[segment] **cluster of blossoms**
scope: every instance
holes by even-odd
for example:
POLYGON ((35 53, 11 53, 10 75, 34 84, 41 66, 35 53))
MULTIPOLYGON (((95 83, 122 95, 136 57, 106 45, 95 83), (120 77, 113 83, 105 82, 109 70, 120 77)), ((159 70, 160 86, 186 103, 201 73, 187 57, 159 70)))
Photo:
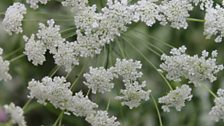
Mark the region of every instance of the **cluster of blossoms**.
POLYGON ((164 104, 162 107, 163 111, 166 112, 170 112, 170 107, 175 107, 177 111, 181 111, 182 107, 186 106, 185 105, 185 101, 190 101, 193 96, 191 94, 192 89, 187 85, 183 84, 185 85, 182 85, 179 89, 178 86, 175 90, 171 90, 167 95, 160 98, 159 99, 159 103, 164 104))
POLYGON ((137 80, 142 76, 142 72, 137 71, 141 69, 141 65, 140 61, 135 61, 131 59, 130 60, 122 59, 117 59, 114 67, 112 67, 107 70, 102 67, 96 68, 94 68, 90 67, 90 71, 89 73, 85 73, 84 76, 86 80, 84 83, 90 89, 91 89, 94 94, 98 91, 98 92, 102 93, 109 92, 113 89, 114 85, 115 84, 111 82, 114 78, 118 78, 118 76, 122 77, 125 87, 125 89, 121 89, 121 92, 122 96, 117 96, 116 99, 120 100, 122 104, 122 105, 126 105, 131 109, 139 106, 142 100, 146 101, 149 100, 150 90, 143 90, 146 86, 146 82, 144 80, 142 83, 137 80))
POLYGON ((219 121, 220 119, 224 120, 224 90, 222 89, 218 89, 217 93, 218 97, 215 98, 214 103, 215 101, 215 106, 213 107, 212 108, 210 112, 209 113, 209 114, 212 118, 213 119, 216 121, 219 121))
POLYGON ((211 54, 211 57, 209 57, 209 53, 205 51, 202 52, 202 56, 201 57, 197 55, 191 56, 185 53, 187 48, 183 46, 179 48, 173 48, 170 52, 171 56, 164 54, 160 57, 163 62, 160 66, 160 67, 163 71, 167 73, 166 77, 170 80, 177 81, 181 81, 182 76, 183 77, 187 79, 189 79, 189 83, 193 83, 196 86, 198 86, 206 81, 213 82, 217 79, 215 75, 216 74, 220 71, 223 70, 223 65, 217 65, 216 63, 217 51, 213 51, 211 54))
POLYGON ((6 105, 4 107, 5 111, 9 116, 11 120, 11 121, 13 124, 17 124, 19 126, 27 126, 26 123, 26 122, 23 115, 24 115, 23 109, 18 106, 14 106, 16 105, 14 103, 10 103, 12 104, 6 105))
POLYGON ((224 37, 224 23, 223 25, 224 19, 224 8, 219 5, 214 6, 216 7, 211 7, 206 10, 205 20, 205 24, 204 26, 205 28, 204 33, 208 39, 212 37, 213 36, 217 37, 215 39, 216 42, 221 42, 223 37, 224 37))
POLYGON ((92 102, 88 97, 83 95, 82 91, 79 92, 74 95, 70 89, 71 84, 65 81, 67 80, 63 77, 54 77, 53 79, 49 77, 44 77, 41 82, 33 80, 29 82, 28 87, 30 91, 30 93, 29 97, 32 98, 36 98, 38 102, 45 105, 47 101, 48 101, 55 106, 55 107, 65 111, 73 113, 76 116, 82 117, 86 117, 87 121, 94 126, 103 126, 103 124, 108 125, 116 124, 116 126, 117 126, 121 123, 117 122, 116 123, 116 118, 114 117, 109 118, 106 112, 102 112, 104 113, 102 115, 100 110, 96 110, 98 107, 98 105, 92 102), (92 119, 98 119, 97 121, 99 125, 96 124, 95 120, 92 119), (100 118, 104 118, 106 120, 100 120, 100 118))
POLYGON ((11 79, 12 78, 10 74, 8 73, 9 69, 10 62, 3 59, 2 55, 3 53, 3 49, 0 48, 0 65, 1 63, 0 68, 0 81, 3 80, 5 80, 6 81, 11 79))
POLYGON ((3 26, 3 27, 7 33, 8 32, 11 36, 13 32, 18 33, 16 34, 21 33, 23 32, 22 26, 21 28, 22 24, 22 20, 24 19, 24 14, 26 14, 26 9, 25 5, 17 2, 12 5, 13 6, 8 7, 8 8, 5 13, 5 17, 2 22, 3 26))
MULTIPOLYGON (((220 31, 222 28, 222 23, 220 23, 222 16, 218 15, 218 12, 213 11, 211 5, 214 3, 210 0, 199 0, 195 1, 189 0, 165 0, 160 3, 158 0, 140 0, 134 4, 129 4, 127 0, 108 0, 106 6, 99 11, 96 10, 96 5, 89 6, 87 0, 66 0, 61 2, 64 7, 70 7, 74 15, 74 23, 76 27, 77 40, 73 42, 68 42, 63 38, 61 37, 59 25, 55 25, 54 19, 47 22, 48 26, 40 23, 38 33, 31 35, 31 38, 23 37, 26 42, 25 53, 30 61, 35 65, 42 65, 45 60, 45 54, 48 49, 54 56, 55 62, 57 65, 64 66, 66 71, 69 72, 75 65, 79 65, 79 57, 92 57, 101 52, 101 48, 106 44, 108 44, 123 32, 127 30, 127 25, 133 22, 145 22, 148 26, 152 26, 157 21, 164 25, 170 23, 171 27, 179 29, 188 27, 187 20, 189 16, 189 11, 193 10, 193 5, 198 5, 199 3, 201 7, 205 7, 207 12, 205 27, 205 34, 208 38, 213 35, 220 34, 216 40, 221 42, 222 32, 220 31), (212 16, 218 18, 210 18, 212 16)), ((22 32, 22 22, 23 16, 26 12, 26 9, 24 5, 20 3, 15 3, 7 9, 3 23, 3 25, 7 31, 11 34, 14 32, 18 33, 22 32)), ((31 5, 32 8, 38 8, 38 3, 45 4, 50 0, 27 0, 27 3, 31 5)), ((214 10, 222 10, 222 7, 218 7, 214 10)))
POLYGON ((34 9, 36 9, 40 6, 38 5, 39 3, 43 4, 47 4, 48 1, 51 1, 49 0, 26 0, 27 3, 31 5, 29 6, 34 9))

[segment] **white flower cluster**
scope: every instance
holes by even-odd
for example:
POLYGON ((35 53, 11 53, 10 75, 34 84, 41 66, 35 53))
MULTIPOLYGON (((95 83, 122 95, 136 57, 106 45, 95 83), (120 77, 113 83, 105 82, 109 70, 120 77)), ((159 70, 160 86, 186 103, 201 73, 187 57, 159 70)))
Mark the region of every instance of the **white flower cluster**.
POLYGON ((89 73, 85 73, 84 76, 84 77, 86 80, 84 83, 84 84, 89 87, 88 88, 92 90, 92 93, 96 94, 96 92, 102 93, 109 92, 114 88, 114 83, 110 82, 113 80, 114 76, 114 74, 109 70, 104 69, 103 67, 95 68, 90 67, 89 73))
POLYGON ((88 97, 83 95, 82 91, 79 92, 74 95, 73 95, 71 90, 70 89, 70 83, 66 81, 64 77, 56 77, 53 79, 49 77, 44 77, 41 82, 33 80, 29 82, 28 87, 30 91, 30 93, 29 97, 32 98, 36 98, 39 103, 45 105, 47 101, 48 101, 55 106, 55 107, 65 111, 73 113, 73 115, 81 117, 85 117, 88 122, 94 126, 106 126, 104 125, 112 126, 116 126, 120 125, 120 123, 116 121, 116 117, 113 117, 109 118, 107 112, 99 110, 95 110, 98 108, 98 105, 92 102, 88 97))
POLYGON ((216 63, 217 51, 213 51, 211 54, 211 57, 209 57, 209 53, 204 50, 201 57, 197 55, 191 56, 187 54, 186 53, 186 48, 187 47, 183 46, 179 48, 173 48, 170 52, 171 56, 165 55, 164 53, 161 57, 161 60, 164 61, 160 66, 160 67, 163 71, 167 73, 166 77, 170 80, 179 81, 181 81, 182 76, 183 77, 187 79, 189 79, 189 83, 193 83, 196 86, 198 86, 208 80, 208 81, 212 83, 213 82, 217 79, 215 75, 216 74, 220 71, 223 70, 223 65, 217 65, 216 63))
POLYGON ((49 0, 26 0, 27 3, 31 5, 29 6, 34 9, 36 9, 40 6, 38 5, 39 3, 43 4, 47 4, 48 1, 51 1, 49 0))
POLYGON ((19 126, 26 126, 26 122, 24 118, 24 114, 23 109, 18 106, 14 106, 16 105, 13 103, 9 104, 11 105, 5 105, 4 108, 6 113, 10 115, 9 116, 11 120, 11 121, 13 124, 17 124, 19 126))
POLYGON ((204 29, 204 34, 207 36, 205 37, 209 39, 213 36, 217 37, 215 39, 216 42, 221 42, 223 37, 224 37, 224 8, 218 5, 214 6, 216 7, 211 7, 206 10, 205 20, 204 29))
POLYGON ((62 110, 67 110, 68 112, 72 112, 74 115, 79 116, 85 116, 90 113, 95 111, 93 110, 99 106, 89 100, 88 97, 84 97, 82 93, 83 92, 76 93, 73 97, 72 92, 69 88, 70 88, 70 83, 66 81, 64 77, 56 77, 53 79, 49 77, 44 77, 41 82, 33 80, 28 84, 28 89, 30 90, 30 94, 29 97, 32 98, 36 98, 40 104, 46 104, 46 101, 48 101, 52 104, 57 108, 59 108, 62 110))
POLYGON ((53 54, 55 61, 55 63, 60 66, 64 66, 67 72, 71 71, 74 65, 78 65, 79 64, 78 53, 75 49, 76 46, 74 42, 66 42, 66 40, 61 36, 60 31, 60 27, 59 25, 55 25, 55 21, 52 19, 47 21, 47 26, 44 24, 40 23, 38 33, 34 34, 32 34, 30 38, 24 36, 24 40, 26 41, 25 48, 25 52, 24 52, 27 56, 29 61, 31 61, 35 65, 42 65, 45 60, 46 60, 44 55, 48 49, 51 54, 53 54))
POLYGON ((124 86, 125 84, 125 89, 121 89, 121 92, 122 96, 117 96, 116 99, 121 100, 122 105, 126 105, 131 109, 139 106, 141 101, 143 100, 145 101, 149 100, 149 96, 151 92, 151 90, 144 90, 145 86, 146 87, 146 81, 140 82, 138 80, 142 75, 142 73, 137 71, 142 68, 140 67, 142 66, 140 62, 138 61, 133 61, 132 59, 128 60, 124 59, 123 60, 117 59, 116 62, 115 67, 111 67, 112 71, 123 78, 124 86))
POLYGON ((179 29, 182 28, 186 29, 188 27, 187 18, 188 17, 190 16, 189 11, 193 10, 193 6, 192 5, 189 1, 190 0, 164 0, 160 6, 161 11, 160 11, 162 14, 162 19, 161 24, 165 25, 166 24, 169 22, 171 22, 171 27, 179 29))
POLYGON ((111 67, 107 70, 102 67, 96 68, 94 68, 90 67, 90 69, 89 73, 85 73, 84 76, 86 80, 84 83, 90 89, 91 89, 94 94, 98 91, 98 92, 102 93, 109 92, 114 88, 114 83, 112 83, 113 79, 115 78, 122 77, 125 87, 125 89, 121 89, 121 92, 122 96, 118 96, 114 99, 120 100, 122 104, 122 105, 126 105, 131 109, 139 106, 142 100, 146 101, 149 100, 149 97, 151 90, 147 90, 143 89, 146 87, 146 81, 140 82, 138 80, 141 76, 142 78, 142 72, 139 72, 139 68, 140 70, 142 65, 141 65, 140 61, 135 61, 131 59, 130 60, 122 59, 124 60, 118 59, 116 59, 115 67, 111 67))
POLYGON ((86 117, 87 123, 88 121, 91 125, 92 126, 120 126, 120 123, 116 121, 117 118, 113 116, 111 117, 109 117, 107 112, 105 111, 97 111, 96 113, 92 114, 90 114, 90 115, 86 117))
POLYGON ((215 106, 213 106, 210 112, 209 113, 209 114, 213 120, 218 121, 221 119, 224 120, 224 90, 222 89, 218 89, 217 93, 218 97, 216 99, 215 97, 214 103, 215 101, 215 106))
POLYGON ((3 59, 2 55, 3 53, 3 49, 0 48, 0 82, 2 80, 6 81, 11 79, 12 78, 10 74, 8 73, 9 69, 10 62, 3 59))
POLYGON ((21 33, 23 32, 22 25, 22 21, 24 18, 24 14, 26 14, 26 10, 27 10, 24 4, 18 3, 20 2, 16 2, 11 6, 9 6, 5 13, 5 16, 2 22, 3 27, 7 33, 8 32, 11 36, 14 31, 16 34, 21 33))
POLYGON ((175 90, 171 90, 167 95, 160 98, 159 99, 159 103, 165 104, 162 107, 163 111, 166 112, 170 112, 170 107, 175 107, 177 111, 181 111, 182 107, 186 106, 185 105, 185 101, 190 101, 193 96, 191 94, 192 89, 187 85, 183 84, 185 85, 182 85, 179 89, 178 86, 175 90))

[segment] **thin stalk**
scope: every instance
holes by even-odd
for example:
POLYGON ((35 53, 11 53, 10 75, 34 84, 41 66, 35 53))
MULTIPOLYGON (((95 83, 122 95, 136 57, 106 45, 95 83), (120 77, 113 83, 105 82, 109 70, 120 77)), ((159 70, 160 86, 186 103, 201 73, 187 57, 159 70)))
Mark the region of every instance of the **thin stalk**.
POLYGON ((154 97, 151 95, 151 96, 153 100, 154 105, 156 109, 159 120, 160 126, 164 126, 163 125, 160 112, 158 108, 158 106, 154 97))
POLYGON ((123 50, 122 49, 121 44, 120 46, 120 41, 117 42, 117 43, 120 51, 123 58, 126 58, 126 56, 123 50))
POLYGON ((216 98, 218 97, 211 89, 204 84, 202 84, 205 89, 208 90, 211 95, 216 98))
POLYGON ((25 56, 25 54, 20 54, 20 55, 10 60, 10 64, 11 63, 25 56))
POLYGON ((49 77, 53 77, 55 74, 60 68, 60 66, 55 66, 52 70, 49 75, 49 77))
MULTIPOLYGON (((25 19, 22 21, 27 22, 34 22, 47 21, 47 19, 25 19)), ((75 20, 73 19, 55 19, 53 20, 60 22, 58 21, 65 22, 71 22, 75 20)))
POLYGON ((109 106, 110 106, 111 99, 109 98, 106 109, 107 112, 109 110, 109 106))
POLYGON ((92 89, 88 89, 86 96, 88 96, 91 90, 92 89))
POLYGON ((77 34, 75 33, 72 34, 65 37, 66 39, 74 36, 75 35, 77 34))
POLYGON ((84 67, 82 67, 80 72, 78 76, 72 84, 70 88, 72 91, 73 91, 78 81, 82 74, 84 70, 84 67))
POLYGON ((23 107, 23 111, 25 111, 29 105, 31 103, 32 99, 29 99, 25 104, 23 107))
POLYGON ((158 72, 158 70, 154 64, 146 58, 146 56, 140 51, 130 42, 127 41, 128 44, 142 56, 142 58, 146 60, 148 64, 150 64, 159 74, 164 80, 169 88, 172 90, 173 90, 173 89, 169 82, 159 70, 158 72))
POLYGON ((59 32, 62 33, 69 31, 73 29, 75 29, 75 27, 71 27, 73 28, 69 28, 61 31, 59 32))
POLYGON ((156 40, 156 41, 161 43, 162 44, 166 45, 167 47, 174 48, 174 46, 170 44, 168 44, 168 43, 161 40, 156 37, 153 36, 149 34, 147 34, 143 32, 138 30, 138 32, 136 29, 137 32, 143 34, 149 38, 156 40))
POLYGON ((53 126, 57 126, 58 123, 63 116, 63 113, 65 112, 61 112, 56 120, 53 125, 53 126))
POLYGON ((206 21, 202 19, 191 18, 187 18, 187 21, 196 22, 204 23, 206 21))
POLYGON ((17 49, 8 54, 4 56, 4 59, 6 59, 10 57, 16 53, 21 49, 23 48, 21 47, 17 49))

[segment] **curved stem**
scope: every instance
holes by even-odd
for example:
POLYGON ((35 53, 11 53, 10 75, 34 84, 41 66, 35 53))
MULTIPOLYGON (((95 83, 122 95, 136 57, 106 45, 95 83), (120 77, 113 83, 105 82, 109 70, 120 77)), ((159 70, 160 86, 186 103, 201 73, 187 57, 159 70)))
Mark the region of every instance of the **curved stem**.
POLYGON ((171 90, 173 90, 173 89, 169 82, 164 76, 156 67, 152 62, 148 60, 144 54, 135 47, 132 43, 127 41, 128 44, 142 56, 142 58, 146 60, 148 64, 149 64, 156 70, 166 83, 171 90))
POLYGON ((202 19, 191 18, 187 18, 187 21, 196 22, 204 23, 206 21, 202 19))
POLYGON ((153 102, 155 106, 159 120, 160 126, 164 126, 163 125, 160 112, 157 104, 155 99, 151 94, 151 96, 153 100, 153 102))
POLYGON ((25 54, 20 54, 20 55, 10 60, 10 64, 11 63, 25 56, 25 54))

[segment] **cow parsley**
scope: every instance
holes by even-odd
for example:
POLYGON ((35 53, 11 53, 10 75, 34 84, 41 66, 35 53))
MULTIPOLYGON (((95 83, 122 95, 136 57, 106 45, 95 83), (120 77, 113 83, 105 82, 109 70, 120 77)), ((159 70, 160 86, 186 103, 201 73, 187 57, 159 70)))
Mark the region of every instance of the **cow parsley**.
POLYGON ((47 4, 48 1, 51 1, 49 0, 26 0, 27 3, 31 5, 29 6, 34 9, 36 9, 40 6, 37 4, 41 3, 39 4, 47 4))
POLYGON ((103 67, 95 68, 90 67, 89 73, 85 73, 84 76, 84 77, 86 80, 84 83, 84 84, 89 87, 88 88, 92 90, 92 93, 96 94, 96 92, 103 93, 111 91, 114 87, 114 83, 110 82, 113 80, 114 76, 114 74, 109 70, 104 69, 103 67))
POLYGON ((204 30, 204 35, 206 35, 206 38, 210 39, 213 36, 215 36, 215 42, 221 42, 223 37, 224 37, 224 8, 218 5, 217 4, 214 8, 212 7, 207 8, 206 11, 205 19, 204 30))
POLYGON ((179 89, 178 87, 174 90, 170 91, 167 95, 160 98, 159 99, 159 103, 165 104, 162 107, 163 111, 166 112, 170 112, 170 107, 175 107, 177 111, 181 111, 181 108, 185 106, 185 101, 190 101, 192 97, 191 93, 192 89, 187 85, 183 84, 185 85, 182 85, 179 89))
POLYGON ((0 82, 2 80, 6 81, 12 79, 11 75, 8 73, 9 69, 10 62, 3 59, 2 55, 3 53, 3 49, 0 48, 0 82))
POLYGON ((18 126, 26 126, 26 122, 23 115, 24 115, 23 109, 18 106, 14 106, 16 105, 14 103, 10 103, 12 104, 6 105, 4 107, 5 111, 8 115, 9 113, 9 116, 11 120, 12 123, 14 124, 18 124, 18 126))
POLYGON ((105 111, 99 111, 101 110, 97 111, 96 113, 88 115, 86 118, 87 122, 88 122, 93 126, 120 126, 120 124, 117 120, 116 122, 117 118, 113 116, 111 117, 109 117, 107 112, 105 111))
POLYGON ((22 25, 22 20, 24 19, 24 15, 25 15, 27 10, 24 4, 17 2, 16 2, 11 6, 9 6, 5 13, 5 16, 2 22, 3 27, 7 33, 8 32, 11 36, 14 31, 16 34, 21 33, 23 32, 22 25))
POLYGON ((222 119, 223 121, 224 119, 224 90, 222 89, 218 89, 217 93, 218 97, 216 99, 215 97, 214 103, 215 101, 215 106, 212 107, 210 112, 209 113, 209 114, 213 120, 218 121, 222 119))
POLYGON ((181 81, 182 76, 183 77, 189 80, 189 83, 193 83, 196 86, 198 86, 208 80, 208 81, 212 83, 213 82, 217 79, 215 75, 216 74, 220 71, 223 70, 223 65, 217 65, 216 63, 217 51, 213 51, 211 55, 211 57, 209 57, 209 53, 205 51, 202 52, 202 56, 195 55, 193 56, 186 54, 186 48, 187 47, 183 46, 179 48, 173 48, 170 52, 171 56, 169 56, 164 54, 160 57, 163 62, 160 66, 161 69, 167 73, 166 77, 170 80, 179 81, 181 81))

